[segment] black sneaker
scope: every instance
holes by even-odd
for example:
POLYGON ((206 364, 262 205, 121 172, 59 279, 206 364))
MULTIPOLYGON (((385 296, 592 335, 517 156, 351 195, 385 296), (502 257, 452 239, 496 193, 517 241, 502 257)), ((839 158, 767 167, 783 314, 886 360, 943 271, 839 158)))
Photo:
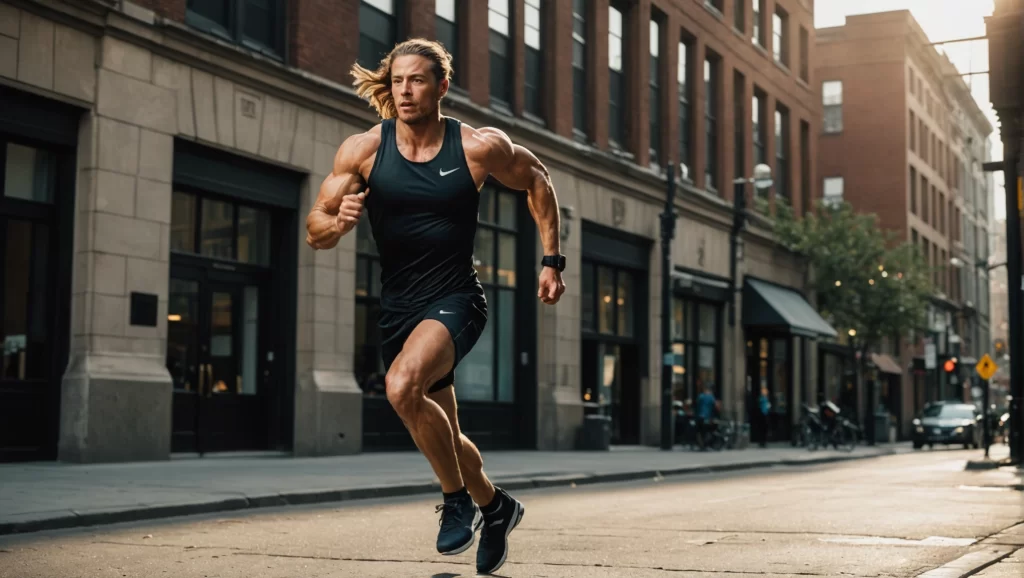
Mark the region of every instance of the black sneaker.
POLYGON ((467 496, 448 500, 436 507, 436 512, 442 514, 439 522, 440 528, 436 545, 438 552, 444 555, 458 555, 472 546, 475 540, 475 533, 484 520, 478 507, 467 494, 467 496))
POLYGON ((495 488, 502 501, 498 511, 493 514, 484 516, 477 556, 477 574, 489 574, 498 570, 506 560, 508 552, 508 536, 511 532, 520 522, 525 512, 523 505, 499 488, 495 488))

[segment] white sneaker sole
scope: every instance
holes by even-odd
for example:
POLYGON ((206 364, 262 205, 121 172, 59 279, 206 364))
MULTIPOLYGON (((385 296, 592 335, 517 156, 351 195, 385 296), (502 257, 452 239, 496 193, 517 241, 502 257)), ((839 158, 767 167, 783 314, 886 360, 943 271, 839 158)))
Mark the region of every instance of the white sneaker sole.
POLYGON ((463 553, 475 544, 476 534, 482 525, 484 520, 481 512, 478 507, 476 509, 472 529, 471 538, 466 544, 454 550, 440 553, 445 556, 454 556, 463 553))
POLYGON ((478 571, 479 574, 492 574, 501 568, 505 562, 507 558, 509 546, 508 545, 508 537, 513 529, 517 527, 521 521, 526 510, 518 500, 514 500, 516 510, 515 511, 515 515, 514 522, 507 528, 505 536, 505 546, 503 554, 500 560, 491 568, 485 571, 478 571))

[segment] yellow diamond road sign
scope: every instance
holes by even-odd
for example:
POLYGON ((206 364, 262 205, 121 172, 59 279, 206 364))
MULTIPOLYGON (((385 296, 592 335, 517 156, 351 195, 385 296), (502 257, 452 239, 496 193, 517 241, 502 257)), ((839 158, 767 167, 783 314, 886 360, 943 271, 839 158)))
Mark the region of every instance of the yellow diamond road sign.
POLYGON ((985 380, 989 380, 996 371, 998 367, 987 353, 985 354, 975 367, 976 370, 980 377, 985 380))

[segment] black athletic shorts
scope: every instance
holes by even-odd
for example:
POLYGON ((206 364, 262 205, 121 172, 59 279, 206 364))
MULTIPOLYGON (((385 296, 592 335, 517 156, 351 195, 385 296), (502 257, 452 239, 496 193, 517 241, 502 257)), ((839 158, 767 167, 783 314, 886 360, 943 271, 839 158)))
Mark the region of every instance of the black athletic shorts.
POLYGON ((405 342, 419 323, 426 319, 437 320, 446 326, 454 344, 455 356, 452 368, 444 377, 429 387, 428 393, 435 392, 454 384, 454 371, 460 362, 471 350, 481 335, 487 322, 487 303, 483 293, 466 293, 452 294, 438 299, 417 313, 401 313, 381 311, 379 319, 382 347, 382 358, 387 371, 404 346, 405 342))

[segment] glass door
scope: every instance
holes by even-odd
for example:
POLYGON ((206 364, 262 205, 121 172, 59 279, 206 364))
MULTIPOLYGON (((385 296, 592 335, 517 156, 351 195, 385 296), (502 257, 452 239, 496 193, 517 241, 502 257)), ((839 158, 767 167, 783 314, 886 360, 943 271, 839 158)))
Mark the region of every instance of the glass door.
POLYGON ((251 279, 230 279, 213 271, 182 268, 173 269, 169 296, 167 365, 174 382, 173 451, 201 453, 250 449, 265 449, 267 445, 267 392, 273 355, 264 345, 266 332, 261 330, 263 282, 251 279))
POLYGON ((64 264, 63 238, 72 232, 62 230, 57 206, 59 166, 67 162, 65 156, 48 150, 5 140, 0 135, 0 342, 3 350, 0 359, 0 462, 53 458, 56 446, 60 383, 66 360, 63 344, 69 331, 58 316, 58 264, 64 264))

